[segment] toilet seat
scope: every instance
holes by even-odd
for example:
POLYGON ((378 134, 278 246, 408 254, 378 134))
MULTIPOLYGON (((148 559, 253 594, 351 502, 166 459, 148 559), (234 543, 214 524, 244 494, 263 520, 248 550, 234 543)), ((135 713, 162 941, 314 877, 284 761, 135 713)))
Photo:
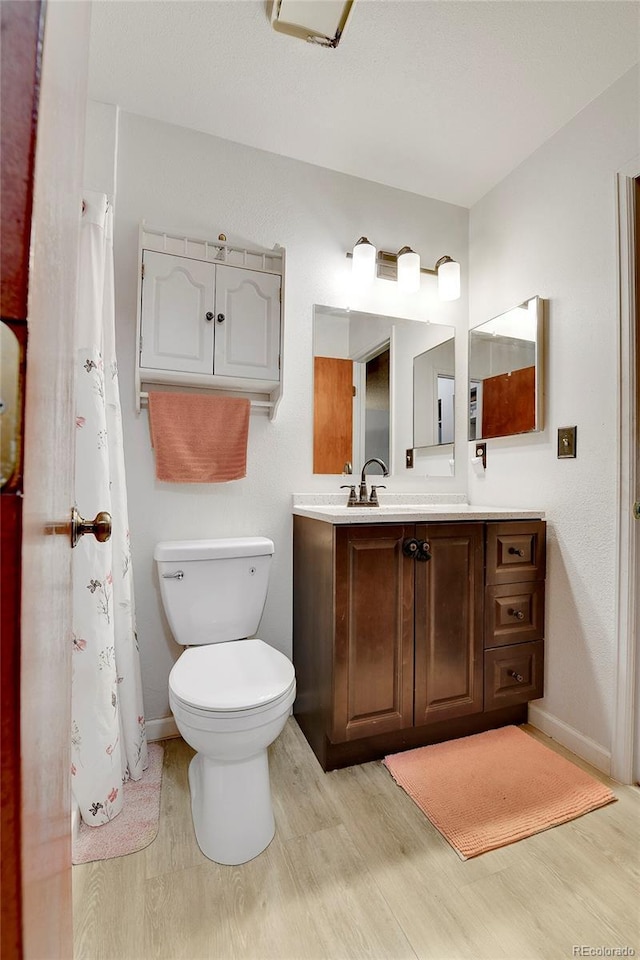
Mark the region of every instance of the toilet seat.
POLYGON ((169 686, 171 695, 188 712, 198 714, 218 713, 228 716, 272 707, 287 699, 295 685, 295 675, 292 663, 279 651, 258 639, 255 638, 187 648, 170 671, 169 686))

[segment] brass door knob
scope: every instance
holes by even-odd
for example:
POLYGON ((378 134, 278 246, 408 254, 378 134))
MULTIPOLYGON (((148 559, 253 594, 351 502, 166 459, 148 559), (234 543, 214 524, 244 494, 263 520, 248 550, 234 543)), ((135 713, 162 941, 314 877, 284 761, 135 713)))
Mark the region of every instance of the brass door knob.
POLYGON ((100 511, 92 521, 83 519, 74 505, 71 512, 71 547, 75 547, 79 539, 84 535, 89 533, 94 535, 97 541, 101 542, 105 542, 110 539, 112 531, 112 519, 110 514, 105 511, 100 511))

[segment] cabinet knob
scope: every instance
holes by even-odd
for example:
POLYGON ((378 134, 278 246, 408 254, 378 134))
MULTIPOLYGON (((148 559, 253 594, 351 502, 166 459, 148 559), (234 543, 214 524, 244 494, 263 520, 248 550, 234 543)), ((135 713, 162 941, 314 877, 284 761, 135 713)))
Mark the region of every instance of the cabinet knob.
POLYGON ((511 555, 516 555, 520 557, 524 557, 524 550, 519 548, 511 547, 509 547, 508 552, 511 555))
POLYGON ((207 321, 207 322, 211 322, 214 318, 214 316, 213 312, 209 311, 204 315, 207 321))
POLYGON ((428 541, 418 541, 418 551, 416 555, 416 561, 426 562, 430 560, 432 556, 429 551, 430 549, 430 545, 428 541))
POLYGON ((522 621, 525 615, 522 611, 516 610, 513 608, 508 608, 508 615, 515 617, 517 620, 522 621))
POLYGON ((511 670, 507 671, 508 676, 512 677, 514 679, 519 683, 523 682, 524 678, 523 676, 515 671, 511 670))
POLYGON ((402 550, 403 554, 414 559, 419 550, 419 541, 414 538, 408 538, 403 541, 402 550))
POLYGON ((216 318, 217 322, 220 323, 224 322, 225 318, 225 316, 223 313, 219 313, 216 318))

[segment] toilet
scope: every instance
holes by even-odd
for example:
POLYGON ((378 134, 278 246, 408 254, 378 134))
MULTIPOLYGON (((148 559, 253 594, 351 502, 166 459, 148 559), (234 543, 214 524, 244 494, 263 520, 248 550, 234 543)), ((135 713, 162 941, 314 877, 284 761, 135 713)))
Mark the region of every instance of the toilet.
POLYGON ((265 537, 160 542, 155 548, 163 605, 175 640, 186 648, 170 671, 169 701, 180 735, 196 751, 189 768, 192 815, 197 843, 207 858, 222 864, 241 864, 256 857, 270 844, 275 832, 269 777, 267 748, 282 732, 296 694, 294 667, 287 657, 261 640, 252 637, 258 627, 266 599, 270 567, 275 544, 265 537))

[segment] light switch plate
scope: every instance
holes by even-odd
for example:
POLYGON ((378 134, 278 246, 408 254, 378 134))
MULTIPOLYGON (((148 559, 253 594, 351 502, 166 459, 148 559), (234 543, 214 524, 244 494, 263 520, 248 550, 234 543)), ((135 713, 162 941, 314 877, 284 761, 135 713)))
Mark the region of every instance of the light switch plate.
POLYGON ((557 458, 576 458, 577 430, 577 426, 570 426, 568 427, 562 427, 558 428, 557 458))

